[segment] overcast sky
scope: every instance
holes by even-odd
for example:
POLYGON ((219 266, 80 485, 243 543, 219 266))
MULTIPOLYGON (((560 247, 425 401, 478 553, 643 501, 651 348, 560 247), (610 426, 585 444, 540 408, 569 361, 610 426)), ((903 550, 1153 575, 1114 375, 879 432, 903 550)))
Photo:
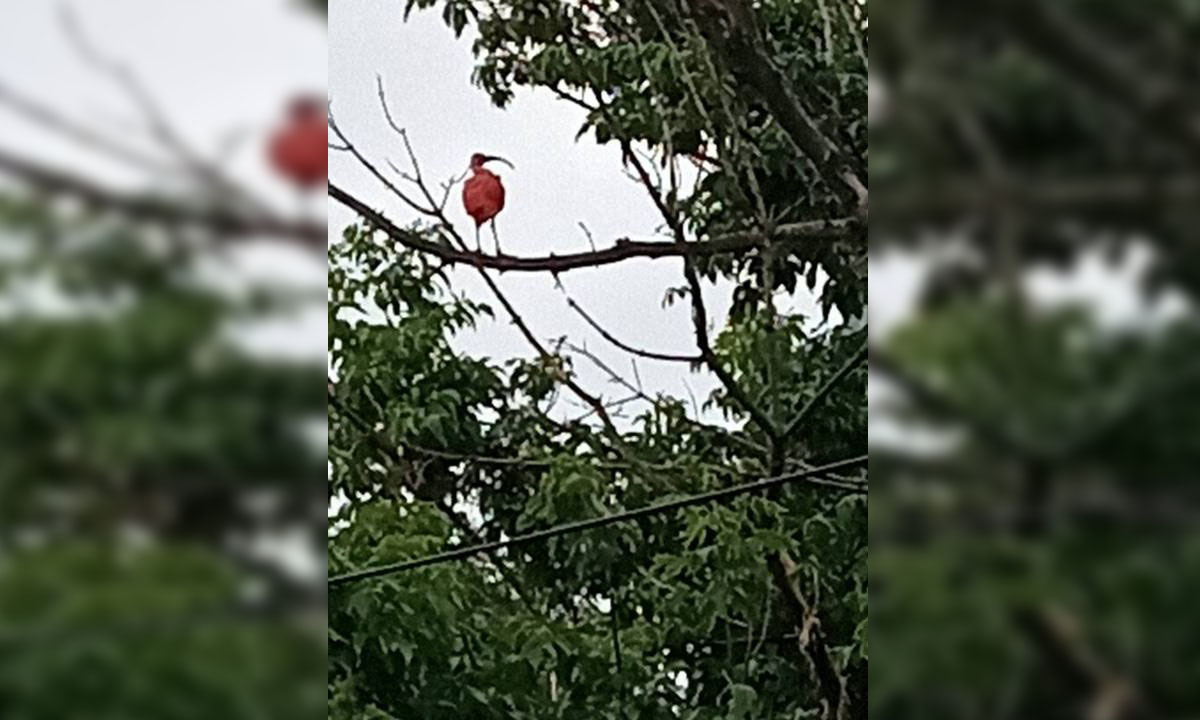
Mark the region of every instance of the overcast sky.
MULTIPOLYGON (((264 137, 279 119, 285 99, 298 92, 322 93, 326 83, 326 34, 318 16, 297 10, 293 0, 209 0, 200 4, 152 0, 109 0, 102 2, 70 2, 6 2, 0 24, 0 87, 34 100, 83 125, 142 148, 154 149, 137 108, 111 79, 88 65, 63 31, 59 10, 69 6, 96 50, 131 67, 177 130, 201 154, 211 158, 231 131, 246 137, 232 157, 231 174, 291 215, 301 211, 296 197, 272 175, 263 158, 264 137)), ((0 148, 112 186, 139 188, 159 182, 142 172, 87 149, 16 115, 0 103, 0 148)), ((220 270, 228 280, 262 280, 318 290, 325 285, 325 256, 275 242, 243 241, 227 256, 220 270)), ((290 319, 258 327, 244 338, 257 349, 319 360, 325 353, 325 312, 321 302, 290 319)), ((302 211, 321 221, 326 204, 319 194, 308 199, 302 211)))
MULTIPOLYGON (((505 253, 528 256, 583 251, 589 247, 579 223, 585 223, 601 248, 622 237, 652 237, 662 220, 643 189, 623 174, 617 145, 597 146, 590 135, 575 141, 585 113, 545 92, 522 91, 505 111, 492 106, 486 94, 472 84, 471 35, 456 40, 436 11, 416 12, 404 23, 401 4, 390 0, 362 0, 331 6, 329 76, 333 113, 342 129, 363 153, 386 170, 385 158, 401 165, 405 158, 401 141, 385 122, 376 94, 375 74, 381 75, 396 122, 407 128, 426 175, 441 181, 464 170, 473 151, 502 155, 515 163, 516 170, 498 166, 507 190, 507 204, 497 223, 505 253)), ((633 345, 664 352, 689 353, 695 350, 688 303, 662 308, 665 289, 684 283, 679 259, 639 260, 561 275, 569 294, 615 336, 633 345)), ((629 375, 629 355, 610 346, 571 311, 549 275, 512 273, 497 277, 499 283, 540 338, 568 335, 572 342, 583 343, 616 369, 629 375)), ((347 154, 331 154, 330 180, 382 210, 394 221, 407 222, 415 215, 384 189, 347 154)), ((686 397, 685 378, 701 403, 715 384, 707 374, 691 374, 684 365, 638 360, 638 370, 646 389, 686 397)), ((470 352, 498 359, 531 355, 531 349, 515 328, 501 321, 459 341, 470 352)), ((575 364, 588 388, 613 400, 623 393, 607 382, 605 374, 580 357, 575 364)), ((729 290, 710 288, 705 297, 714 327, 722 327, 729 305, 729 290)), ((474 231, 456 190, 448 207, 450 218, 468 239, 474 231)), ((354 217, 350 212, 331 201, 329 213, 331 242, 354 217)), ((491 301, 486 288, 469 269, 454 276, 473 297, 491 301)), ((807 295, 788 304, 812 308, 807 295)), ((485 228, 484 247, 490 249, 490 238, 485 228)))

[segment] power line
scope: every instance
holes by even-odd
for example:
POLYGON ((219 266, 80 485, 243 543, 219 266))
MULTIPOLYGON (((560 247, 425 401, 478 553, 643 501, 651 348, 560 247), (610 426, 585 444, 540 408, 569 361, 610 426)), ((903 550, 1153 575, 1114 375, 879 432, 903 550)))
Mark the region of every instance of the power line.
MULTIPOLYGON (((329 578, 328 585, 332 587, 399 573, 470 557, 474 555, 527 544, 641 518, 687 507, 704 504, 775 487, 801 480, 812 480, 820 476, 859 466, 867 461, 866 454, 801 471, 766 478, 753 482, 721 489, 609 515, 564 524, 503 540, 460 548, 419 558, 349 572, 329 578)), ((855 489, 852 484, 838 483, 838 488, 855 489)))

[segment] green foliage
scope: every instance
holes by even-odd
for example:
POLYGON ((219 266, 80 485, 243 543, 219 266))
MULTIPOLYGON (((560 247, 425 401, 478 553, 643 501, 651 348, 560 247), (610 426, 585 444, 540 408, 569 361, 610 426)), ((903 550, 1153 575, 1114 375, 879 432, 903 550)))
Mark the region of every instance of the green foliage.
POLYGON ((220 295, 197 279, 195 253, 177 238, 90 217, 69 217, 36 199, 0 197, 0 393, 4 400, 0 420, 0 704, 12 718, 290 718, 318 715, 322 699, 311 681, 323 659, 320 633, 294 620, 295 580, 251 568, 233 540, 310 524, 314 495, 320 497, 322 457, 300 430, 324 411, 317 367, 251 357, 227 339, 228 324, 268 316, 288 301, 265 294, 245 300, 220 295), (245 600, 248 584, 259 588, 252 608, 245 600), (253 512, 253 499, 272 509, 253 512))
MULTIPOLYGON (((579 381, 563 343, 526 358, 470 357, 454 338, 492 311, 464 295, 429 257, 393 245, 366 223, 351 227, 330 251, 331 477, 336 513, 330 520, 330 573, 338 574, 646 506, 865 452, 865 371, 850 372, 787 439, 777 435, 861 347, 865 330, 812 324, 778 310, 771 297, 809 287, 828 314, 861 315, 865 304, 865 242, 850 239, 777 244, 770 228, 791 222, 851 215, 854 210, 799 154, 760 98, 734 79, 727 59, 704 40, 695 18, 666 3, 492 2, 408 0, 403 12, 437 9, 451 32, 474 38, 475 82, 502 108, 520 92, 546 89, 587 112, 577 138, 617 144, 661 204, 675 240, 703 240, 736 230, 770 237, 752 251, 695 261, 698 278, 735 281, 732 319, 711 332, 716 360, 760 413, 750 413, 739 393, 724 387, 706 400, 722 423, 703 423, 684 400, 666 395, 631 399, 613 421, 572 414, 560 399, 579 381)), ((866 501, 861 495, 799 483, 777 492, 557 537, 491 555, 331 587, 329 700, 333 717, 706 719, 814 716, 825 701, 796 635, 795 592, 813 606, 833 671, 847 679, 852 711, 866 707, 866 501), (768 560, 783 554, 796 566, 795 576, 781 585, 768 560)), ((851 8, 826 22, 818 3, 767 2, 755 8, 775 64, 818 109, 820 127, 847 149, 854 170, 866 174, 864 31, 851 8)), ((410 229, 440 243, 445 231, 417 222, 410 229)), ((667 292, 666 302, 692 302, 687 285, 667 292)))
MULTIPOLYGON (((865 676, 865 501, 797 487, 775 498, 754 498, 555 539, 504 555, 499 565, 483 557, 330 589, 330 708, 334 717, 572 717, 582 708, 597 717, 719 717, 790 716, 816 704, 813 686, 791 681, 799 671, 787 621, 764 563, 769 551, 790 551, 818 602, 841 665, 865 676), (615 621, 621 652, 618 672, 612 634, 615 621)), ((423 256, 395 249, 368 229, 352 227, 330 252, 330 338, 336 397, 330 416, 331 487, 339 494, 330 545, 330 574, 425 556, 454 545, 500 538, 712 489, 764 471, 767 463, 738 442, 753 435, 694 424, 677 399, 660 398, 615 440, 583 422, 552 419, 550 400, 570 369, 562 359, 502 362, 473 358, 455 349, 454 333, 471 325, 487 308, 458 296, 423 256), (472 508, 460 518, 477 517, 477 529, 467 534, 444 511, 451 506, 472 508)), ((774 403, 781 417, 791 417, 861 344, 862 332, 835 331, 807 339, 798 318, 781 318, 777 331, 752 318, 726 327, 718 342, 721 357, 752 393, 768 394, 768 372, 779 389, 774 403)), ((832 394, 823 421, 801 430, 805 453, 828 459, 864 449, 863 375, 857 375, 832 394)), ((713 399, 740 416, 721 393, 713 399)))
POLYGON ((877 659, 870 697, 872 714, 894 718, 1061 717, 1109 712, 1120 717, 1188 715, 1198 706, 1194 614, 1179 601, 1196 588, 1196 455, 1197 264, 1194 196, 1158 191, 1161 179, 1193 172, 1196 145, 1179 126, 1194 121, 1194 102, 1184 100, 1197 75, 1191 46, 1200 32, 1195 3, 1188 0, 948 3, 907 0, 878 4, 872 20, 877 75, 889 91, 888 113, 872 130, 873 241, 880 250, 916 251, 954 244, 953 257, 928 262, 931 278, 915 312, 886 342, 886 353, 930 393, 911 393, 891 414, 909 427, 952 430, 947 447, 931 451, 899 446, 872 453, 872 642, 877 659), (1189 301, 1181 317, 1163 327, 1112 328, 1090 307, 1040 308, 1025 284, 1033 271, 1069 269, 1082 260, 1121 260, 1134 244, 1151 249, 1151 273, 1132 280, 1138 304, 1168 287, 1189 301), (1063 617, 1068 631, 1030 618, 1063 617), (1131 689, 1130 702, 1113 700, 1117 686, 1131 689))
POLYGON ((237 604, 236 573, 216 559, 208 548, 174 545, 114 554, 109 547, 71 543, 40 551, 8 554, 0 569, 0 615, 6 619, 0 638, 0 696, 9 717, 26 719, 159 717, 184 719, 205 717, 262 718, 316 717, 322 698, 310 677, 320 670, 321 653, 314 632, 301 632, 286 622, 219 617, 237 604))
MULTIPOLYGON (((487 3, 470 0, 409 0, 404 11, 441 5, 446 23, 458 34, 469 24, 475 32, 476 82, 502 108, 522 89, 546 89, 589 110, 579 136, 591 132, 599 144, 614 142, 631 150, 645 148, 654 157, 660 190, 681 213, 685 227, 699 237, 853 213, 810 163, 804 161, 760 100, 734 78, 727 61, 705 39, 695 18, 670 1, 644 0, 632 3, 576 3, 539 0, 487 3), (681 162, 699 172, 693 187, 678 182, 667 166, 681 162)), ((756 3, 759 26, 769 40, 778 70, 795 82, 795 92, 817 102, 820 130, 849 154, 852 171, 865 178, 867 169, 866 114, 866 33, 856 7, 845 2, 784 1, 756 3)), ((832 278, 822 297, 826 310, 836 307, 845 316, 859 316, 866 302, 863 270, 864 242, 812 242, 789 253, 759 252, 716 259, 711 273, 739 279, 744 286, 736 297, 735 312, 753 312, 765 286, 795 292, 798 283, 818 267, 832 278)))
MULTIPOLYGON (((1048 704, 1067 703, 1075 690, 1063 677, 1075 671, 1020 630, 1021 613, 1062 607, 1081 629, 1080 645, 1116 668, 1139 668, 1138 677, 1152 678, 1156 702, 1183 709, 1195 703, 1194 667, 1182 671, 1195 648, 1172 641, 1190 614, 1174 603, 1197 582, 1187 555, 1194 552, 1195 536, 1187 527, 1196 449, 1194 403, 1184 399, 1195 387, 1196 328, 1190 320, 1166 333, 1105 331, 1079 306, 1022 315, 1019 344, 1013 343, 1014 308, 997 300, 973 302, 961 297, 899 330, 890 343, 898 361, 934 382, 940 396, 1008 435, 1027 456, 971 433, 932 459, 884 452, 875 475, 884 479, 872 498, 872 616, 879 673, 871 688, 872 711, 904 717, 962 717, 1000 707, 1003 717, 1026 717, 1048 704), (1038 469, 1049 475, 1046 485, 1035 485, 1038 469), (913 692, 936 685, 937 692, 913 692)), ((906 405, 905 420, 954 426, 962 415, 906 405)))

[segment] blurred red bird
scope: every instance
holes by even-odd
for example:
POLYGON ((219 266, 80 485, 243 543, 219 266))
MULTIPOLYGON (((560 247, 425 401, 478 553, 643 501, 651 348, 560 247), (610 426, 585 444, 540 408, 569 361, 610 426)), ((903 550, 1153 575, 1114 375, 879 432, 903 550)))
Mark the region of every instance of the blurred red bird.
POLYGON ((272 167, 276 172, 302 190, 311 190, 326 182, 328 165, 327 124, 325 106, 318 98, 300 97, 289 102, 286 122, 272 133, 268 147, 268 157, 272 167))
POLYGON ((481 225, 490 221, 497 255, 501 254, 495 226, 495 217, 505 206, 505 190, 499 176, 484 167, 485 163, 493 161, 503 162, 511 168, 516 169, 509 161, 499 157, 476 153, 471 156, 470 163, 471 176, 464 184, 462 195, 466 212, 475 220, 477 249, 480 249, 479 234, 481 225))

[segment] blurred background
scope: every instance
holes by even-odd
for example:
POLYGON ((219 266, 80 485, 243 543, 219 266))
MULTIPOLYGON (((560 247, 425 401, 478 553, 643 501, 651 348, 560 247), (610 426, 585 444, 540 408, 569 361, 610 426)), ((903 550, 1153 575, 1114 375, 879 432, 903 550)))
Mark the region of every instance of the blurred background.
POLYGON ((869 697, 873 716, 893 718, 1190 718, 1200 706, 1200 627, 1193 604, 1200 581, 1195 471, 1200 447, 1195 294, 1200 287, 1200 258, 1195 243, 1200 142, 1200 5, 1184 0, 1138 2, 991 0, 969 3, 899 0, 872 7, 871 180, 876 192, 870 237, 871 643, 874 653, 869 697))
POLYGON ((0 26, 0 709, 10 718, 296 718, 325 716, 325 400, 321 392, 325 349, 325 3, 267 0, 186 3, 122 0, 110 3, 9 3, 0 26))

